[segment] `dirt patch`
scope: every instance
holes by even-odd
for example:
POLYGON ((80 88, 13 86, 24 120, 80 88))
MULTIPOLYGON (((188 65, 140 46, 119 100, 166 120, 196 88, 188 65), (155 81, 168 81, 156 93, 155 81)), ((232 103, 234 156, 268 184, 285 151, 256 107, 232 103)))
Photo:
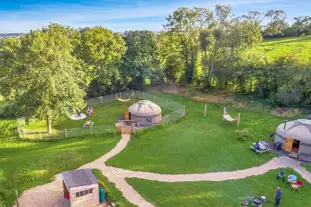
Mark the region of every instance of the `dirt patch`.
POLYGON ((301 114, 301 110, 297 108, 292 109, 288 108, 284 108, 279 107, 275 108, 275 109, 271 111, 271 114, 279 117, 286 118, 296 117, 301 114))

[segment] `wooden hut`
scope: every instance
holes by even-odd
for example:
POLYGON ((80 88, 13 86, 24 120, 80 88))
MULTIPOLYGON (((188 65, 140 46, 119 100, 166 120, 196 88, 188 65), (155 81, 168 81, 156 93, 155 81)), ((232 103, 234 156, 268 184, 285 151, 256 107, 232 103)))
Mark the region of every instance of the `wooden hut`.
POLYGON ((62 173, 64 195, 69 201, 71 207, 91 207, 99 205, 99 188, 98 183, 96 178, 90 169, 80 169, 78 170, 66 171, 62 173))

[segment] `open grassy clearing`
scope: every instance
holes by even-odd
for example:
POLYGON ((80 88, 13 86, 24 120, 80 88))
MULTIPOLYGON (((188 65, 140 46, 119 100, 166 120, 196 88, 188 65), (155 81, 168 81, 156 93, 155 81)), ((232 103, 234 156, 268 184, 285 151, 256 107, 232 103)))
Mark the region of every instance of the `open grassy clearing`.
MULTIPOLYGON (((263 175, 246 178, 247 179, 219 182, 196 182, 174 183, 166 183, 136 179, 126 179, 145 199, 159 207, 174 206, 202 206, 225 207, 236 207, 241 206, 241 202, 249 195, 254 196, 266 196, 270 201, 270 203, 263 205, 267 207, 273 207, 275 188, 279 185, 283 191, 283 198, 281 202, 281 207, 290 207, 311 206, 311 200, 309 196, 311 192, 311 185, 302 179, 298 178, 304 181, 304 184, 299 191, 294 192, 291 188, 289 184, 276 179, 277 170, 273 170, 263 175)), ((292 174, 298 175, 292 169, 286 169, 287 175, 292 174)))
POLYGON ((98 181, 100 186, 102 186, 109 195, 110 199, 111 199, 116 202, 118 206, 123 207, 133 207, 136 206, 132 204, 127 201, 123 196, 121 192, 117 189, 116 188, 114 184, 110 183, 107 179, 102 173, 101 171, 97 169, 94 169, 92 170, 98 181))
POLYGON ((83 137, 51 142, 28 142, 14 141, 0 142, 0 201, 4 202, 5 206, 14 203, 15 193, 15 188, 21 193, 25 190, 51 181, 54 175, 62 172, 66 170, 74 169, 101 156, 114 147, 119 140, 117 137, 110 137, 99 136, 95 137, 83 137))
POLYGON ((262 43, 257 47, 249 51, 253 55, 259 55, 267 58, 270 62, 277 59, 281 57, 290 57, 294 58, 297 62, 302 63, 306 63, 310 60, 311 56, 311 36, 304 36, 302 37, 284 38, 269 40, 267 40, 262 43))
POLYGON ((311 171, 311 164, 302 164, 302 166, 306 168, 310 173, 311 171))
MULTIPOLYGON (((114 101, 114 102, 100 106, 94 108, 96 114, 92 117, 87 117, 86 119, 80 120, 73 120, 69 119, 63 120, 58 120, 52 123, 52 127, 57 130, 62 130, 66 128, 68 129, 71 128, 82 128, 83 124, 88 120, 92 120, 94 122, 94 126, 111 125, 115 123, 118 118, 122 117, 127 110, 128 105, 129 106, 130 102, 124 102, 114 101)), ((46 125, 46 121, 31 121, 28 126, 24 126, 24 130, 34 132, 45 132, 47 129, 46 125)), ((81 112, 86 114, 86 112, 81 112)))
POLYGON ((184 97, 172 95, 161 95, 170 100, 186 105, 186 118, 182 120, 178 123, 158 130, 151 130, 143 134, 139 137, 133 137, 128 147, 115 157, 108 161, 108 165, 110 165, 127 169, 163 173, 200 173, 205 172, 228 171, 243 169, 262 164, 271 159, 274 155, 270 153, 261 155, 256 154, 248 148, 253 142, 264 138, 268 138, 268 133, 275 131, 277 125, 281 123, 283 119, 272 116, 266 113, 257 113, 244 110, 239 111, 229 107, 229 112, 234 118, 241 111, 241 123, 239 129, 248 128, 253 129, 253 139, 245 142, 237 141, 235 137, 237 128, 235 123, 228 122, 222 120, 223 106, 212 104, 208 104, 207 118, 203 117, 204 102, 196 102, 184 97))

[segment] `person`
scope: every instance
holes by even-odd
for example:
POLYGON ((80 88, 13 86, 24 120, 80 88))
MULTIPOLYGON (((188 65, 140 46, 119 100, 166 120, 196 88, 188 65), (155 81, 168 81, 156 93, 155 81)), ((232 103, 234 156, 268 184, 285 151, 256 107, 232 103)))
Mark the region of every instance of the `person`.
POLYGON ((279 187, 277 187, 276 190, 275 199, 275 203, 276 207, 279 207, 280 205, 280 203, 282 196, 283 193, 281 188, 279 187))
POLYGON ((256 150, 260 150, 260 147, 259 142, 256 142, 254 146, 252 147, 256 150))

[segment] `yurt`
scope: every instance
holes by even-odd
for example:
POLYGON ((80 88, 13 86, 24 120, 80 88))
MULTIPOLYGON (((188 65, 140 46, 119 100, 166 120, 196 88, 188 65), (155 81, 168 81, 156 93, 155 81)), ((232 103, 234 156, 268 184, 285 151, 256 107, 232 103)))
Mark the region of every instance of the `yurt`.
POLYGON ((155 124, 160 123, 162 119, 162 111, 160 107, 156 104, 148 100, 141 100, 129 106, 128 111, 130 112, 131 116, 131 120, 132 120, 139 124, 139 126, 147 126, 155 124))
POLYGON ((299 119, 297 120, 283 123, 277 127, 275 139, 275 143, 279 142, 283 144, 283 149, 288 152, 291 152, 298 153, 298 155, 311 156, 311 120, 303 119, 299 119))

